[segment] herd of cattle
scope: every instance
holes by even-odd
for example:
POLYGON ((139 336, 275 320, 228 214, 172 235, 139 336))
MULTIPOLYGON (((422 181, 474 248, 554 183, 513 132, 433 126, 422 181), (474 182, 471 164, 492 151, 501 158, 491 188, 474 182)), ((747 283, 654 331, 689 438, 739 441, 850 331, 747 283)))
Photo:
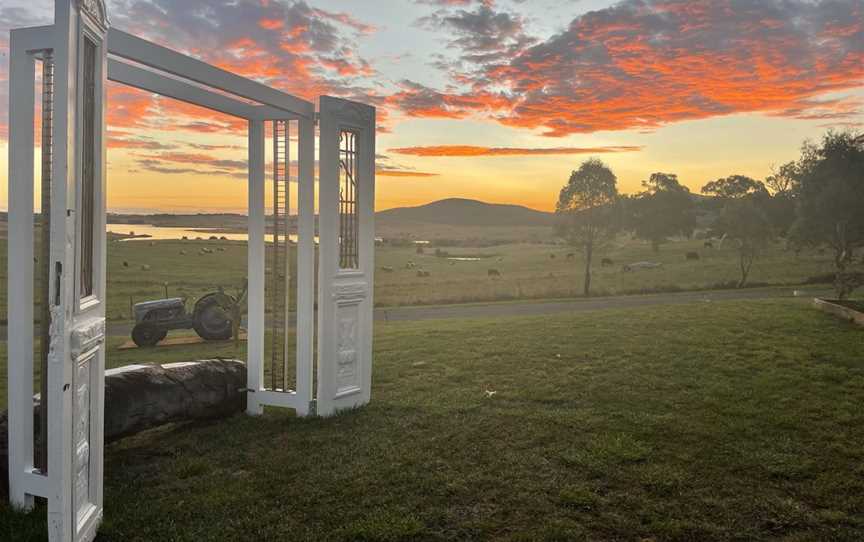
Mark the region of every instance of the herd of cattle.
MULTIPOLYGON (((655 269, 663 267, 663 263, 647 261, 640 261, 621 265, 621 272, 631 272, 642 269, 655 269)), ((431 272, 424 269, 412 260, 407 262, 404 266, 404 270, 413 270, 418 278, 426 278, 431 277, 431 272)), ((684 254, 687 261, 697 261, 701 259, 699 253, 694 251, 690 251, 684 254)), ((501 277, 502 273, 500 269, 496 268, 487 268, 487 277, 501 277)), ((612 267, 616 264, 611 258, 605 257, 601 261, 601 267, 612 267)), ((392 266, 381 266, 380 271, 387 273, 395 273, 397 269, 392 266)), ((563 256, 568 260, 574 260, 577 253, 571 252, 563 256)), ((704 244, 704 248, 714 248, 712 240, 707 240, 704 244)), ((549 253, 549 259, 554 260, 559 256, 554 253, 549 253)), ((450 260, 450 266, 455 265, 457 262, 450 260)), ((498 262, 503 261, 503 257, 497 257, 498 262)))
MULTIPOLYGON (((621 272, 630 272, 642 269, 654 269, 663 267, 663 263, 647 261, 640 261, 621 265, 621 272)), ((423 268, 413 261, 408 261, 403 268, 407 270, 413 270, 417 278, 431 278, 431 272, 423 268)), ((225 247, 210 248, 206 247, 200 247, 197 252, 200 255, 211 254, 215 252, 225 252, 225 247)), ((502 271, 498 268, 487 268, 487 276, 491 278, 502 277, 502 271)), ((689 261, 700 260, 699 252, 691 251, 685 254, 685 259, 689 261)), ((601 261, 601 267, 612 267, 616 264, 611 258, 605 257, 601 261)), ((383 266, 379 269, 385 273, 394 273, 396 268, 389 266, 383 266)), ((575 252, 569 252, 563 256, 568 260, 573 260, 577 257, 575 252)), ((704 248, 713 248, 714 244, 710 239, 704 242, 704 248)), ((549 253, 549 259, 554 260, 559 256, 554 253, 549 253)), ((150 265, 142 265, 141 270, 150 271, 150 265)), ((122 261, 123 267, 130 267, 129 261, 122 261)), ((187 250, 181 250, 179 255, 187 255, 187 250)), ((455 265, 457 261, 451 260, 448 264, 455 265)), ((212 236, 210 240, 220 240, 216 236, 212 236)), ((502 262, 504 257, 498 257, 497 261, 502 262)), ((154 246, 155 242, 151 241, 149 245, 154 246)))

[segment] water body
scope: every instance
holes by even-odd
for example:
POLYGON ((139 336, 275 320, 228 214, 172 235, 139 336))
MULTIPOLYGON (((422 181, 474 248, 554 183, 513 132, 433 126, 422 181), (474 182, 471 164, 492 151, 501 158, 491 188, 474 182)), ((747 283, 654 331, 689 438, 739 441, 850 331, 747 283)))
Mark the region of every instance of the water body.
MULTIPOLYGON (((213 236, 233 241, 248 241, 248 236, 246 232, 234 233, 222 233, 217 228, 193 227, 171 227, 146 224, 109 224, 106 227, 107 232, 122 235, 135 235, 144 237, 122 239, 122 241, 147 240, 181 240, 184 236, 191 240, 198 238, 206 240, 213 236)), ((296 243, 299 239, 295 233, 289 236, 291 241, 296 243)), ((376 237, 374 242, 379 243, 383 242, 382 238, 376 237)), ((429 241, 416 241, 417 244, 429 244, 429 241)), ((272 235, 266 235, 267 240, 272 240, 272 235)), ((317 235, 314 240, 316 244, 320 241, 317 235)))
MULTIPOLYGON (((124 235, 134 234, 139 236, 147 235, 136 240, 181 240, 184 236, 191 240, 198 238, 206 240, 213 236, 233 241, 248 241, 248 233, 228 233, 220 232, 214 228, 200 228, 172 227, 138 224, 107 224, 107 232, 124 235)), ((290 235, 291 241, 297 242, 297 235, 290 235)), ((122 241, 135 241, 134 237, 122 241)), ((316 244, 319 239, 315 237, 316 244)), ((268 238, 273 237, 268 234, 268 238)))

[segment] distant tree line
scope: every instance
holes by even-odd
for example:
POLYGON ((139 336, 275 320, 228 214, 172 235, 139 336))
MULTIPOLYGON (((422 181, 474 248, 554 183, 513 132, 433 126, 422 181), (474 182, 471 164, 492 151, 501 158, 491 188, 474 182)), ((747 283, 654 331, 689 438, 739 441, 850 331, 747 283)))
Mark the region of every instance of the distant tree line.
POLYGON ((556 227, 559 235, 584 253, 584 295, 590 294, 592 264, 596 254, 617 234, 627 231, 649 243, 656 252, 673 237, 691 237, 698 225, 697 216, 700 205, 714 216, 708 234, 733 244, 737 249, 740 273, 739 287, 745 286, 754 263, 765 248, 778 238, 785 238, 792 247, 827 247, 833 252, 834 284, 838 298, 844 299, 864 283, 864 274, 851 270, 856 252, 864 247, 864 133, 827 132, 819 144, 804 143, 799 159, 781 166, 763 181, 740 175, 733 175, 708 182, 700 191, 709 198, 699 202, 673 173, 654 173, 642 183, 643 191, 632 195, 619 194, 615 175, 607 165, 594 157, 583 162, 560 191, 556 207, 556 227))

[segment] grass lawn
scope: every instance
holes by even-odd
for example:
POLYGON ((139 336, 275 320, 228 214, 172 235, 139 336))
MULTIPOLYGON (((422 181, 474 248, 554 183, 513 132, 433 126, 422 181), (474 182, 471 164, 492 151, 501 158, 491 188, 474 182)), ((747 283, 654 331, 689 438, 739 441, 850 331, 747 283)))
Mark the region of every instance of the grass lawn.
MULTIPOLYGON (((105 518, 100 540, 723 540, 862 540, 864 530, 864 331, 793 300, 694 304, 516 319, 403 323, 377 326, 373 400, 366 408, 331 419, 302 420, 277 411, 256 419, 240 415, 220 422, 168 426, 108 445, 106 456, 105 518)), ((0 526, 15 540, 39 539, 45 511, 22 517, 0 507, 0 526)))

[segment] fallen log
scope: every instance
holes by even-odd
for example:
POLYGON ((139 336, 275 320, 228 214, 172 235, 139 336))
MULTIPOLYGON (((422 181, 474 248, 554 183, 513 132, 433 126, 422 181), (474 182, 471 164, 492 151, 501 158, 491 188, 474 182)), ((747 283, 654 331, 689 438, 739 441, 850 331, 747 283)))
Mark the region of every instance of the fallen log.
MULTIPOLYGON (((104 436, 106 443, 165 423, 226 417, 245 410, 246 366, 242 361, 230 359, 211 359, 199 361, 158 365, 132 365, 106 371, 105 382, 105 397, 104 436)), ((5 411, 0 414, 0 490, 4 495, 8 495, 8 417, 5 411)), ((39 395, 34 397, 34 439, 39 437, 39 395)))

